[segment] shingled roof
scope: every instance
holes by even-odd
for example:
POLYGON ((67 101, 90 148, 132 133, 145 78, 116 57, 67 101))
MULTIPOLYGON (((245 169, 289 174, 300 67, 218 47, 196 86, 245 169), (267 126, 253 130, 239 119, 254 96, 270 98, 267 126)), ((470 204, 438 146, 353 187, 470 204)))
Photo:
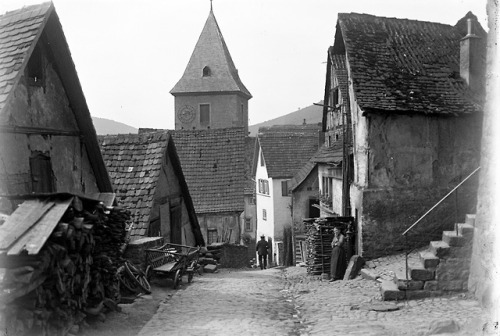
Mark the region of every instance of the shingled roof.
MULTIPOLYGON (((290 182, 290 186, 291 190, 294 190, 301 185, 314 169, 318 163, 322 163, 337 166, 341 164, 343 160, 343 148, 341 142, 335 145, 330 147, 326 146, 322 146, 309 160, 303 167, 299 169, 290 182)), ((349 151, 353 150, 350 147, 348 150, 349 151)))
POLYGON ((37 5, 30 6, 6 13, 0 16, 0 111, 1 127, 11 127, 20 126, 11 124, 8 113, 3 113, 10 108, 10 101, 14 94, 15 90, 23 76, 29 60, 37 44, 43 43, 53 56, 57 73, 62 82, 72 110, 85 143, 85 147, 91 163, 99 190, 103 192, 112 192, 112 186, 100 152, 95 130, 69 49, 58 16, 52 3, 48 2, 37 5))
POLYGON ((403 19, 380 17, 365 14, 349 13, 339 13, 334 48, 334 54, 346 54, 356 101, 364 112, 424 113, 429 114, 450 114, 473 113, 481 110, 482 97, 471 92, 460 76, 459 62, 460 58, 460 41, 467 33, 466 22, 467 18, 474 18, 474 32, 485 42, 486 34, 473 14, 469 13, 454 26, 437 23, 403 19))
POLYGON ((26 63, 42 32, 49 15, 53 8, 52 4, 49 2, 44 4, 25 7, 15 11, 8 12, 0 17, 0 112, 4 107, 9 95, 13 90, 22 75, 22 71, 26 65, 26 63))
POLYGON ((291 178, 309 160, 318 149, 320 141, 320 133, 321 127, 315 124, 313 125, 277 125, 269 127, 263 127, 259 128, 258 137, 258 144, 262 150, 267 171, 269 177, 274 178, 291 178))
POLYGON ((239 93, 248 98, 252 96, 239 77, 238 73, 218 25, 212 10, 211 9, 207 20, 184 73, 181 78, 170 92, 171 94, 176 95, 188 93, 227 92, 232 92, 239 93), (210 68, 210 76, 203 76, 203 69, 206 67, 210 68))
POLYGON ((196 130, 177 130, 172 132, 185 176, 197 214, 207 213, 238 212, 244 211, 245 152, 245 137, 244 128, 228 128, 224 129, 196 130))
POLYGON ((144 237, 148 232, 150 216, 163 162, 167 155, 178 178, 197 243, 203 241, 192 201, 184 176, 173 140, 168 131, 137 134, 125 134, 100 136, 99 139, 103 156, 114 186, 117 197, 117 201, 131 211, 134 226, 131 232, 131 237, 144 237))

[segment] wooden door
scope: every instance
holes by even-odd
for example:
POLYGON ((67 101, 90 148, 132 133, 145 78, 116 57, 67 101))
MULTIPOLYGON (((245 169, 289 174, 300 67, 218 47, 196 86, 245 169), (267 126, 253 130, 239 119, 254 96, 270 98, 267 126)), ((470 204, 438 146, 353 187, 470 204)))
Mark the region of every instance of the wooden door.
POLYGON ((178 206, 171 207, 170 210, 170 225, 171 223, 170 232, 170 236, 171 240, 170 242, 174 244, 182 244, 182 216, 181 205, 176 205, 178 206))

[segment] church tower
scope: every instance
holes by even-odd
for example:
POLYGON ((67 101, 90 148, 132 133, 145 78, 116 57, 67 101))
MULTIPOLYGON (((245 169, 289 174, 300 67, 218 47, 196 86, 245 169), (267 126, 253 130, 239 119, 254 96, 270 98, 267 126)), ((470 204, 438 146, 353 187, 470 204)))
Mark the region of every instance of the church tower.
POLYGON ((182 77, 170 92, 175 98, 175 129, 210 129, 236 127, 244 127, 248 135, 248 100, 253 97, 239 78, 238 71, 235 66, 211 8, 204 27, 182 77))

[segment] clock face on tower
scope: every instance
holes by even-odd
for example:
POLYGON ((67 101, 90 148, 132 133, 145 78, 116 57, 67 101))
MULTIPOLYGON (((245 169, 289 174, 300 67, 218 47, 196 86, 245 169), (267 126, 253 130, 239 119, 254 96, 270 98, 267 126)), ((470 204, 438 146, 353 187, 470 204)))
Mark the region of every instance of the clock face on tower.
POLYGON ((195 109, 191 106, 189 105, 185 105, 179 109, 177 114, 179 119, 182 123, 189 123, 193 121, 195 117, 195 109))

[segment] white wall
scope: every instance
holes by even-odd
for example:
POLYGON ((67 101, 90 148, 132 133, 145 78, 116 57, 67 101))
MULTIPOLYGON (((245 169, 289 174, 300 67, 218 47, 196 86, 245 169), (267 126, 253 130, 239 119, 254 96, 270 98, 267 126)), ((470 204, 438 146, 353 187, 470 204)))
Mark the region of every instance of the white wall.
POLYGON ((273 221, 274 213, 274 206, 273 201, 271 196, 273 193, 273 183, 272 179, 268 175, 266 166, 261 166, 261 157, 260 152, 261 150, 259 146, 259 152, 255 179, 256 181, 256 187, 257 227, 257 235, 260 237, 263 233, 267 237, 274 239, 274 219, 273 221), (265 195, 259 192, 259 179, 264 179, 269 181, 269 195, 265 195), (267 220, 263 220, 263 210, 265 209, 267 213, 267 220))
POLYGON ((274 217, 274 236, 276 241, 282 241, 283 237, 283 232, 285 225, 292 225, 291 206, 292 199, 291 194, 288 196, 282 196, 282 190, 281 181, 289 181, 289 179, 272 179, 273 189, 274 217))

